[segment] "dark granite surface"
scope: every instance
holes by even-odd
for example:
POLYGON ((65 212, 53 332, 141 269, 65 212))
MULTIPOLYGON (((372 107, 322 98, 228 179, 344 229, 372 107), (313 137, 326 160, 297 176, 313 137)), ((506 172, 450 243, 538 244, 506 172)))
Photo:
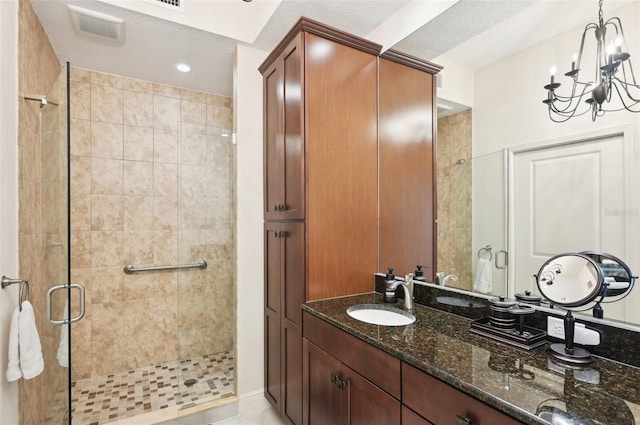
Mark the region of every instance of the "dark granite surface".
MULTIPOLYGON (((303 305, 303 309, 353 335, 473 396, 527 424, 551 423, 536 416, 536 412, 545 411, 564 419, 566 424, 601 424, 624 425, 640 421, 640 369, 602 358, 587 367, 575 368, 554 361, 547 355, 546 346, 529 351, 509 346, 469 332, 470 319, 416 304, 413 312, 417 321, 407 326, 391 327, 368 324, 352 318, 345 313, 348 307, 359 304, 382 303, 382 295, 374 293, 353 296, 313 302, 303 305)), ((402 302, 397 302, 395 306, 402 309, 402 302)))

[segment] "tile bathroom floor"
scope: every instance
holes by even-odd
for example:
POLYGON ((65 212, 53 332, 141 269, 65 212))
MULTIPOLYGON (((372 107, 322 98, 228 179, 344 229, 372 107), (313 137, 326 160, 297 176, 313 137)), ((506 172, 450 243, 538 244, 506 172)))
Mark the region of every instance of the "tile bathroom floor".
POLYGON ((234 379, 234 360, 232 352, 222 352, 117 373, 110 375, 75 381, 72 385, 72 413, 74 425, 102 425, 117 420, 164 408, 214 400, 233 394, 235 390, 234 379), (195 384, 186 387, 185 382, 190 379, 198 380, 195 384))

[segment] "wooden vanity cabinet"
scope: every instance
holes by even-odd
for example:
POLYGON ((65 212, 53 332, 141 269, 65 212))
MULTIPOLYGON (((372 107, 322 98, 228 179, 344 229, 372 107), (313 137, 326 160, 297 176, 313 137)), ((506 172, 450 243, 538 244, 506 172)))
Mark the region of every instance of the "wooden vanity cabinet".
POLYGON ((409 424, 433 424, 438 425, 442 424, 479 425, 522 425, 518 421, 490 406, 421 371, 413 366, 402 363, 402 393, 403 413, 403 425, 406 425, 404 419, 406 414, 409 424), (412 411, 405 411, 408 407, 412 411), (420 418, 424 419, 424 422, 420 422, 420 418))
POLYGON ((303 364, 304 375, 303 382, 304 407, 303 412, 303 425, 344 425, 399 424, 401 419, 400 402, 400 361, 376 348, 309 314, 304 313, 303 364))

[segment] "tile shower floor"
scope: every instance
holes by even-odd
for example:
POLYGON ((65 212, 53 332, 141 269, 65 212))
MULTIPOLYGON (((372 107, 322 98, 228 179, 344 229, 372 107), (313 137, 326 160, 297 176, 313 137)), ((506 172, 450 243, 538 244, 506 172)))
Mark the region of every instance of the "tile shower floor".
POLYGON ((221 352, 157 365, 119 373, 76 381, 72 383, 72 412, 74 425, 101 425, 117 420, 172 406, 177 406, 204 401, 209 401, 227 396, 234 392, 234 361, 232 352, 221 352), (190 379, 197 379, 195 384, 186 387, 185 382, 190 379))

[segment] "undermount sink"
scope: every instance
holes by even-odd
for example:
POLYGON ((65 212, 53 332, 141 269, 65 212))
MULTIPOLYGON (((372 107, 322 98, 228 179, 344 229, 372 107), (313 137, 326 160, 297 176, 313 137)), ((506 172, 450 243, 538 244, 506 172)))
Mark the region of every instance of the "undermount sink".
POLYGON ((347 309, 347 314, 353 318, 371 324, 389 326, 404 326, 413 323, 416 319, 414 315, 408 312, 395 307, 381 305, 379 304, 362 304, 352 306, 347 309))

